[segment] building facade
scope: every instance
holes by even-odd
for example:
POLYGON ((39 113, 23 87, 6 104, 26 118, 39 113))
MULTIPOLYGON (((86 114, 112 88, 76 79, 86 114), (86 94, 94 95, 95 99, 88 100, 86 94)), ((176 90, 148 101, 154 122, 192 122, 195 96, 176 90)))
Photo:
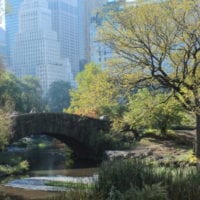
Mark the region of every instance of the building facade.
POLYGON ((48 3, 47 0, 24 0, 21 6, 19 13, 19 30, 16 36, 13 49, 12 56, 12 70, 16 76, 20 78, 24 76, 30 75, 39 78, 43 91, 46 93, 51 83, 55 81, 62 80, 72 82, 71 66, 69 60, 61 57, 60 46, 58 39, 57 34, 52 27, 52 20, 51 11, 48 7, 48 3))
POLYGON ((81 30, 79 37, 80 35, 79 41, 80 39, 80 56, 81 60, 86 61, 82 63, 85 63, 90 62, 93 53, 91 50, 91 46, 90 46, 92 38, 90 33, 91 31, 91 22, 92 16, 98 11, 96 10, 100 10, 102 6, 106 1, 107 0, 100 0, 102 1, 96 0, 78 0, 79 6, 79 22, 80 32, 81 30))
POLYGON ((80 57, 79 50, 79 35, 78 10, 78 4, 77 0, 48 0, 49 6, 50 11, 51 9, 52 15, 52 26, 53 30, 57 33, 58 37, 58 41, 60 42, 60 47, 61 57, 65 59, 65 58, 69 58, 70 63, 71 63, 73 75, 76 76, 79 71, 80 71, 79 66, 80 57))
POLYGON ((93 12, 93 16, 91 17, 90 26, 90 36, 91 40, 90 41, 91 61, 95 63, 100 65, 102 68, 106 68, 107 62, 107 61, 116 56, 111 48, 110 48, 104 44, 98 41, 98 29, 100 29, 105 21, 105 19, 103 16, 105 16, 111 11, 117 12, 117 11, 122 9, 122 5, 128 6, 135 5, 134 0, 105 0, 101 6, 100 12, 104 13, 103 14, 103 15, 100 14, 98 9, 96 12, 93 12))
POLYGON ((9 8, 8 12, 5 15, 5 21, 6 39, 6 55, 7 65, 8 69, 13 70, 11 69, 12 63, 12 57, 13 45, 15 42, 16 35, 19 29, 19 23, 18 19, 19 11, 21 5, 23 1, 24 0, 5 0, 6 8, 9 8))

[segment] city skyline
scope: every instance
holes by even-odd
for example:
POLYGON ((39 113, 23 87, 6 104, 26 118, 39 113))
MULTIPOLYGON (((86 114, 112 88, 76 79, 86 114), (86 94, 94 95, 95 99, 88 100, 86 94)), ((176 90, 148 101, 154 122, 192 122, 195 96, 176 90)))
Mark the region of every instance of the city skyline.
MULTIPOLYGON (((91 62, 98 52, 93 51, 92 45, 94 44, 93 37, 96 33, 96 29, 91 22, 92 17, 101 6, 107 2, 107 0, 100 1, 96 0, 91 1, 89 0, 46 0, 48 3, 48 8, 51 13, 51 22, 52 30, 56 36, 50 38, 58 41, 53 53, 59 54, 57 63, 68 63, 67 73, 69 73, 67 81, 71 80, 71 85, 75 86, 75 78, 78 73, 83 70, 86 63, 91 62), (71 71, 73 75, 71 76, 71 71)), ((31 37, 26 41, 27 37, 23 28, 23 27, 27 22, 26 31, 31 31, 27 29, 35 29, 30 26, 36 26, 31 21, 31 17, 23 19, 21 14, 22 10, 21 6, 23 2, 29 2, 25 0, 10 0, 6 2, 6 7, 9 7, 9 11, 5 15, 5 30, 6 40, 4 49, 1 49, 1 52, 5 51, 7 69, 13 73, 18 77, 22 77, 26 75, 30 75, 38 77, 42 83, 43 81, 36 71, 36 65, 33 65, 31 56, 28 57, 27 46, 30 55, 31 50, 37 42, 34 44, 29 41, 31 37), (22 38, 22 34, 24 38, 24 43, 22 38)), ((47 26, 45 19, 41 24, 42 29, 47 26)), ((45 54, 41 53, 39 57, 43 57, 45 54)), ((98 63, 103 65, 102 62, 96 62, 98 63)))
POLYGON ((12 55, 13 62, 11 68, 12 72, 19 78, 29 75, 39 78, 43 90, 45 94, 53 81, 64 80, 71 82, 71 66, 69 60, 61 57, 60 44, 58 39, 57 34, 53 29, 51 21, 52 20, 51 13, 50 9, 48 8, 48 4, 47 0, 25 0, 22 4, 20 9, 19 16, 19 30, 16 35, 16 38, 13 50, 12 55))

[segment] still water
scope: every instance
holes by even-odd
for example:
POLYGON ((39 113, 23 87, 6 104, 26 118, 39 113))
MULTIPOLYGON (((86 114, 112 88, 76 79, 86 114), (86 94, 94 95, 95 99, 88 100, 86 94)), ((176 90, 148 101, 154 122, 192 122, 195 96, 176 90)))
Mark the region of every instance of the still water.
MULTIPOLYGON (((51 186, 45 184, 50 181, 54 181, 76 183, 86 183, 90 184, 97 180, 97 168, 96 164, 82 161, 74 161, 72 158, 72 152, 66 145, 55 139, 49 137, 43 136, 34 136, 29 138, 25 138, 17 143, 10 146, 4 154, 5 155, 0 155, 0 159, 5 157, 10 159, 27 160, 29 164, 29 170, 21 176, 15 177, 9 177, 10 180, 3 180, 3 183, 0 189, 0 193, 2 191, 9 196, 13 196, 17 199, 22 199, 26 200, 33 199, 37 199, 36 193, 41 195, 40 192, 45 192, 42 195, 44 198, 54 196, 60 192, 66 191, 66 188, 63 187, 51 186)), ((0 196, 1 200, 3 198, 0 196)))

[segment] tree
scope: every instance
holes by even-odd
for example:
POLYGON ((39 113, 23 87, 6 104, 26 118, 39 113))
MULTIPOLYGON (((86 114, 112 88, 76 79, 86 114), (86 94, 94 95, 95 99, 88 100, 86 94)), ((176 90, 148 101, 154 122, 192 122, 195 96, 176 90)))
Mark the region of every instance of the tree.
POLYGON ((2 150, 5 146, 6 145, 7 145, 9 140, 11 136, 12 131, 11 130, 11 124, 10 113, 6 113, 4 110, 0 109, 0 150, 2 150))
POLYGON ((35 109, 37 111, 42 111, 42 89, 40 84, 37 78, 35 78, 31 76, 25 76, 21 81, 20 88, 22 93, 21 94, 22 105, 23 105, 22 111, 25 112, 29 112, 33 109, 35 109))
POLYGON ((7 72, 3 71, 2 72, 0 78, 0 107, 6 107, 12 110, 12 109, 14 110, 21 111, 22 109, 21 91, 20 86, 21 88, 21 82, 13 75, 7 72), (8 105, 9 103, 9 107, 8 105))
MULTIPOLYGON (((13 90, 5 87, 5 81, 10 87, 10 85, 14 86, 13 81, 14 77, 10 77, 5 71, 2 63, 0 61, 0 150, 4 149, 5 145, 7 145, 12 133, 11 129, 11 125, 12 123, 10 117, 10 112, 8 111, 12 111, 13 107, 13 106, 10 105, 14 103, 13 102, 10 97, 8 99, 8 94, 12 92, 13 90)), ((13 95, 12 98, 16 97, 14 93, 13 95)))
POLYGON ((170 0, 158 3, 142 3, 137 6, 124 7, 120 12, 111 13, 100 34, 100 40, 113 49, 120 59, 120 63, 115 66, 122 77, 129 78, 128 80, 132 87, 144 83, 153 81, 172 91, 169 96, 175 97, 186 110, 193 111, 196 115, 196 121, 197 127, 195 149, 196 155, 200 158, 200 13, 199 0, 170 0), (134 74, 131 76, 128 74, 134 74))
POLYGON ((107 71, 103 71, 100 67, 94 64, 88 64, 83 71, 79 73, 76 79, 78 85, 77 89, 72 90, 70 94, 71 96, 71 103, 69 109, 66 111, 69 112, 91 116, 98 117, 96 116, 111 114, 113 108, 117 107, 118 105, 118 93, 114 84, 110 81, 110 77, 108 72, 107 71))
POLYGON ((168 95, 168 94, 162 91, 144 89, 140 89, 136 93, 131 96, 130 95, 129 101, 127 107, 127 112, 124 113, 124 115, 123 119, 124 123, 129 124, 133 129, 144 128, 157 128, 159 129, 161 134, 165 134, 167 133, 167 129, 172 127, 174 125, 181 125, 181 123, 184 117, 186 117, 186 114, 183 109, 179 102, 172 98, 166 102, 165 101, 168 95))
POLYGON ((70 84, 64 81, 56 81, 51 84, 48 92, 46 98, 48 109, 53 112, 63 112, 64 107, 65 108, 68 108, 70 103, 70 97, 69 92, 71 88, 70 84))
POLYGON ((30 77, 25 77, 21 80, 18 79, 13 75, 5 71, 1 71, 3 72, 0 75, 0 94, 1 98, 0 99, 0 107, 6 107, 11 110, 15 110, 21 112, 30 112, 31 109, 34 108, 37 110, 41 110, 42 108, 42 92, 41 87, 38 80, 36 78, 30 77))

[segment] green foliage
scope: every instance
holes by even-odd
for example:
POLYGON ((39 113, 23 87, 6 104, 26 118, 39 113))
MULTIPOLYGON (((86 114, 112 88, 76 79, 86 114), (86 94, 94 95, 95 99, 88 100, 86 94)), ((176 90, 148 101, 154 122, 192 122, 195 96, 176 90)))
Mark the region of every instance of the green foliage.
POLYGON ((136 188, 131 188, 124 193, 124 194, 117 190, 113 187, 112 187, 108 197, 106 200, 167 200, 167 191, 164 187, 159 184, 154 184, 150 186, 145 185, 141 190, 136 188))
POLYGON ((94 186, 94 184, 81 183, 77 182, 71 182, 55 181, 47 181, 49 182, 45 182, 45 185, 49 186, 64 187, 70 189, 77 189, 81 190, 88 189, 92 189, 94 186))
POLYGON ((62 195, 61 195, 58 197, 47 199, 50 200, 95 200, 89 197, 91 197, 90 191, 84 190, 70 190, 70 191, 62 195))
POLYGON ((138 6, 122 6, 118 12, 110 12, 106 18, 107 20, 101 30, 99 36, 99 40, 103 42, 113 50, 115 57, 110 64, 113 68, 114 74, 120 85, 124 85, 127 90, 131 88, 149 86, 153 84, 160 85, 170 91, 170 95, 174 97, 186 110, 192 112, 196 115, 197 125, 195 148, 196 155, 200 158, 200 126, 197 126, 200 122, 200 69, 199 65, 200 57, 199 41, 200 35, 200 14, 199 0, 185 0, 151 1, 139 0, 135 2, 138 6))
POLYGON ((9 113, 7 113, 4 111, 0 109, 0 150, 4 149, 5 145, 7 145, 11 136, 12 132, 11 134, 11 121, 9 113))
POLYGON ((20 87, 21 85, 20 81, 13 75, 6 72, 4 72, 1 74, 0 81, 0 107, 2 107, 6 108, 6 110, 10 111, 14 109, 18 111, 19 111, 23 110, 22 106, 21 91, 20 87))
POLYGON ((29 168, 29 164, 28 162, 24 160, 25 161, 22 161, 17 164, 12 166, 7 164, 8 165, 0 165, 0 174, 1 176, 10 175, 17 174, 21 174, 28 170, 29 168))
POLYGON ((63 109, 69 107, 70 100, 69 91, 71 87, 69 83, 62 81, 56 81, 51 84, 48 92, 46 98, 47 104, 47 108, 49 111, 56 112, 63 112, 63 109))
POLYGON ((168 94, 161 91, 150 91, 147 89, 140 89, 137 93, 133 94, 129 99, 127 112, 125 112, 124 117, 123 119, 125 123, 136 129, 139 128, 155 128, 159 129, 162 134, 165 134, 169 128, 170 128, 174 125, 180 125, 183 119, 186 118, 187 113, 184 110, 178 102, 173 98, 166 100, 168 96, 168 94))
POLYGON ((124 196, 124 200, 167 200, 167 192, 166 188, 162 186, 159 184, 154 184, 152 185, 145 185, 141 190, 134 188, 132 188, 125 193, 124 196))
POLYGON ((38 111, 41 110, 42 104, 42 92, 41 87, 38 80, 35 78, 29 76, 25 77, 21 80, 19 80, 13 75, 7 72, 3 72, 1 75, 0 80, 0 107, 5 107, 3 108, 10 112, 14 110, 21 112, 30 112, 30 110, 34 108, 38 111))
POLYGON ((123 199, 123 194, 119 191, 114 188, 116 187, 112 187, 108 195, 108 198, 105 200, 123 200, 124 198, 123 199))
POLYGON ((156 165, 149 164, 136 159, 134 160, 116 160, 111 162, 107 162, 102 165, 99 172, 99 179, 96 185, 95 189, 89 190, 77 190, 77 193, 73 190, 60 197, 54 199, 65 200, 71 199, 78 200, 122 200, 187 200, 189 199, 194 200, 199 199, 200 191, 199 185, 200 183, 200 173, 198 169, 194 168, 168 168, 160 167, 156 165))
POLYGON ((24 112, 29 112, 33 109, 36 111, 41 111, 42 109, 42 89, 41 87, 38 79, 30 76, 25 76, 21 81, 20 87, 21 91, 21 99, 23 107, 22 110, 24 112))
POLYGON ((118 94, 116 88, 113 83, 109 80, 109 73, 105 71, 102 71, 99 66, 92 64, 88 64, 82 72, 78 74, 77 78, 76 79, 78 86, 78 88, 71 91, 70 96, 71 94, 71 103, 69 109, 66 111, 73 113, 86 115, 91 116, 98 116, 102 115, 109 114, 112 109, 118 105, 117 96, 118 94))
POLYGON ((200 183, 200 178, 199 180, 200 173, 198 169, 192 168, 182 168, 178 169, 174 168, 167 168, 161 167, 144 162, 137 160, 121 160, 105 163, 103 165, 100 170, 99 175, 99 180, 97 184, 96 190, 104 195, 102 199, 105 199, 109 197, 112 188, 117 192, 118 196, 121 192, 123 199, 131 200, 140 199, 167 199, 167 197, 171 200, 187 200, 189 199, 194 200, 199 198, 200 190, 198 186, 200 183))
POLYGON ((110 150, 114 149, 118 149, 122 148, 123 145, 121 141, 117 138, 111 134, 109 133, 100 132, 97 134, 98 133, 91 134, 91 135, 88 142, 89 142, 89 146, 91 146, 94 150, 94 155, 96 155, 94 159, 98 160, 102 160, 103 157, 106 150, 110 149, 110 150))
POLYGON ((180 1, 176 0, 162 1, 158 3, 147 3, 143 0, 137 0, 138 6, 126 6, 116 12, 110 12, 106 18, 107 20, 102 28, 99 35, 99 39, 111 48, 118 56, 112 64, 114 68, 118 68, 118 77, 124 78, 128 86, 150 84, 155 81, 166 88, 172 89, 172 93, 186 109, 199 113, 199 95, 200 89, 199 49, 195 48, 200 35, 199 28, 199 14, 200 8, 196 5, 200 4, 198 0, 186 0, 180 1))

